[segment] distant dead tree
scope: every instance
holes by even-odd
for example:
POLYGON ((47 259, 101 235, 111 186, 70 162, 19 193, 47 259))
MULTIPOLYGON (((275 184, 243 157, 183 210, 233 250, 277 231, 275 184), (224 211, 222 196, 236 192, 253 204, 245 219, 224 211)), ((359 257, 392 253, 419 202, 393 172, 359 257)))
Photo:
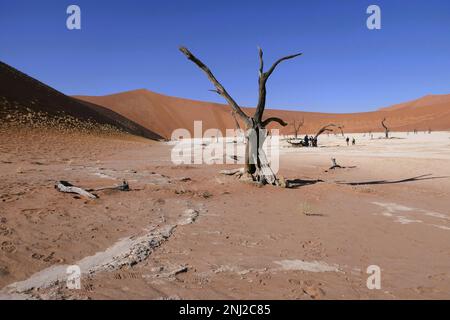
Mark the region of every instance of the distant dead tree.
POLYGON ((295 139, 299 138, 298 137, 299 132, 301 127, 304 125, 304 119, 303 117, 301 121, 297 121, 295 120, 293 121, 294 135, 295 139))
POLYGON ((304 118, 302 118, 302 121, 300 121, 294 120, 292 126, 293 124, 294 130, 294 140, 290 139, 287 140, 288 143, 295 147, 298 147, 305 146, 306 141, 298 141, 298 135, 301 127, 303 126, 304 122, 304 118))
POLYGON ((343 130, 344 126, 338 126, 338 128, 340 131, 342 136, 344 137, 344 131, 343 130))
POLYGON ((318 138, 322 133, 327 132, 331 132, 333 131, 332 127, 338 127, 334 124, 329 124, 325 126, 319 129, 319 130, 314 137, 312 143, 314 147, 317 147, 317 144, 318 138))
POLYGON ((319 129, 319 130, 315 136, 314 138, 317 139, 322 133, 327 132, 331 132, 334 130, 329 128, 333 127, 337 127, 336 126, 335 124, 329 124, 325 126, 319 129))
POLYGON ((385 138, 388 139, 389 137, 389 130, 385 123, 386 122, 386 118, 384 118, 381 122, 382 125, 385 130, 385 138))
POLYGON ((288 125, 282 119, 275 117, 271 117, 263 120, 263 115, 266 103, 266 84, 269 78, 280 63, 300 56, 303 53, 298 53, 280 58, 272 65, 268 71, 264 71, 263 49, 258 48, 259 54, 259 77, 258 81, 259 87, 259 96, 256 110, 253 116, 248 116, 215 77, 209 68, 189 51, 186 47, 180 47, 180 51, 191 61, 199 67, 204 72, 215 87, 215 92, 220 95, 226 100, 233 111, 242 121, 245 125, 246 132, 245 135, 246 141, 245 164, 244 172, 253 179, 262 183, 279 184, 278 179, 270 167, 266 156, 262 148, 267 135, 266 127, 271 123, 275 122, 283 126, 288 125))

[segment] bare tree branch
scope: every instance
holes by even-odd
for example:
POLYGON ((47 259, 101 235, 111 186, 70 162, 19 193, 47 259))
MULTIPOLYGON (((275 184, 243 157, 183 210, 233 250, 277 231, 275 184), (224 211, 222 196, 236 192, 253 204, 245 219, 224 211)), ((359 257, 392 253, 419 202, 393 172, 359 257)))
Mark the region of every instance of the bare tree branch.
POLYGON ((304 53, 299 53, 291 55, 281 58, 275 62, 269 70, 269 71, 265 73, 265 77, 268 78, 269 78, 278 65, 282 62, 288 60, 295 58, 303 54, 304 53))
POLYGON ((275 117, 271 117, 262 122, 262 127, 264 128, 272 122, 276 122, 280 124, 282 127, 287 126, 287 123, 282 120, 282 119, 275 117))
POLYGON ((259 47, 258 46, 259 56, 260 67, 259 70, 259 77, 261 77, 264 71, 264 67, 263 54, 263 50, 259 47))
POLYGON ((236 102, 228 93, 222 85, 215 77, 207 66, 201 61, 197 58, 185 47, 180 47, 179 49, 188 59, 194 63, 201 69, 202 69, 212 83, 213 83, 217 90, 217 93, 223 96, 235 113, 236 112, 238 114, 248 127, 251 127, 253 122, 242 110, 236 102))
POLYGON ((239 123, 236 117, 236 113, 233 111, 231 111, 231 113, 235 122, 235 124, 236 128, 240 130, 241 128, 239 123))
POLYGON ((336 127, 336 125, 334 124, 329 124, 321 128, 315 136, 315 139, 319 138, 317 137, 319 136, 323 133, 329 131, 333 131, 333 130, 329 128, 332 127, 336 127))
POLYGON ((260 67, 259 70, 259 95, 257 107, 253 118, 254 118, 256 122, 260 122, 262 118, 264 112, 266 101, 266 84, 268 79, 271 75, 277 66, 282 62, 286 60, 292 59, 303 54, 300 53, 284 57, 276 61, 269 70, 270 71, 264 72, 263 69, 264 65, 263 56, 263 50, 260 48, 258 48, 259 52, 260 67))

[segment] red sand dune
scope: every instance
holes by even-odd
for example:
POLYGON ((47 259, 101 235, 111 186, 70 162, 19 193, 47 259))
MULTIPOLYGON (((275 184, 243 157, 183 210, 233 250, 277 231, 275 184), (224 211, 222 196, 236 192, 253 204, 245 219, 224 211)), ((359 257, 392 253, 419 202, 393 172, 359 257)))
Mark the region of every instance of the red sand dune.
POLYGON ((0 124, 6 121, 16 125, 31 126, 41 125, 55 127, 78 129, 94 130, 100 127, 104 128, 109 127, 151 139, 160 139, 161 137, 150 130, 132 121, 110 109, 70 97, 19 71, 0 61, 0 124), (59 121, 52 121, 57 118, 59 121))
MULTIPOLYGON (((224 132, 226 128, 233 129, 235 125, 228 106, 220 104, 190 100, 162 95, 142 89, 105 96, 79 96, 78 99, 98 104, 108 108, 169 139, 172 132, 178 128, 188 128, 192 133, 194 120, 203 120, 203 129, 217 128, 224 132)), ((345 132, 382 132, 381 120, 386 117, 386 122, 392 131, 433 130, 433 131, 450 129, 450 95, 431 95, 420 99, 371 112, 347 114, 333 114, 310 112, 275 110, 266 110, 265 117, 275 116, 280 117, 289 123, 295 119, 300 120, 304 117, 305 123, 300 133, 314 133, 322 126, 331 123, 343 126, 345 132)), ((282 134, 292 134, 293 130, 292 125, 284 128, 274 125, 273 128, 280 128, 282 134)), ((253 109, 245 108, 248 113, 253 113, 253 109)))

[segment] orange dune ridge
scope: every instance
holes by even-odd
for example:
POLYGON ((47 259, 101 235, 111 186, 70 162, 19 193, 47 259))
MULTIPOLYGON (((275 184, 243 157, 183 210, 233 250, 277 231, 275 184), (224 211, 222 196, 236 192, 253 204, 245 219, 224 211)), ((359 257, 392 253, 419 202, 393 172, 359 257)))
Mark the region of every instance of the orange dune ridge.
MULTIPOLYGON (((235 124, 228 106, 221 104, 197 101, 158 94, 144 89, 136 90, 104 96, 76 96, 77 99, 97 104, 108 108, 121 115, 166 138, 170 138, 173 131, 178 128, 186 128, 193 134, 194 121, 202 120, 203 130, 216 128, 222 131, 235 128, 235 124)), ((430 129, 434 131, 450 130, 450 95, 430 95, 419 99, 370 112, 346 114, 338 114, 266 109, 264 118, 278 116, 290 124, 295 120, 304 120, 304 126, 300 129, 301 134, 313 134, 322 126, 331 123, 344 127, 344 132, 382 132, 381 120, 386 117, 388 125, 391 131, 425 131, 430 129)), ((289 125, 283 128, 275 124, 270 128, 279 128, 282 134, 293 134, 293 126, 289 125)), ((254 109, 244 108, 245 112, 252 114, 254 109)))

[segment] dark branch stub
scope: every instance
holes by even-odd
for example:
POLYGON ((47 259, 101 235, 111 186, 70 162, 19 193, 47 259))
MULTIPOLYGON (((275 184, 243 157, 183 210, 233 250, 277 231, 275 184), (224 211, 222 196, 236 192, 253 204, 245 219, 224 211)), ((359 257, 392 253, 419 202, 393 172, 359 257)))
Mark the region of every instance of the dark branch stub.
POLYGON ((284 127, 287 126, 287 123, 281 119, 276 117, 270 117, 262 122, 262 127, 265 128, 272 122, 276 122, 282 126, 284 127))
POLYGON ((385 123, 386 122, 386 118, 384 118, 381 123, 383 127, 385 130, 385 138, 388 139, 389 137, 389 130, 385 123))

